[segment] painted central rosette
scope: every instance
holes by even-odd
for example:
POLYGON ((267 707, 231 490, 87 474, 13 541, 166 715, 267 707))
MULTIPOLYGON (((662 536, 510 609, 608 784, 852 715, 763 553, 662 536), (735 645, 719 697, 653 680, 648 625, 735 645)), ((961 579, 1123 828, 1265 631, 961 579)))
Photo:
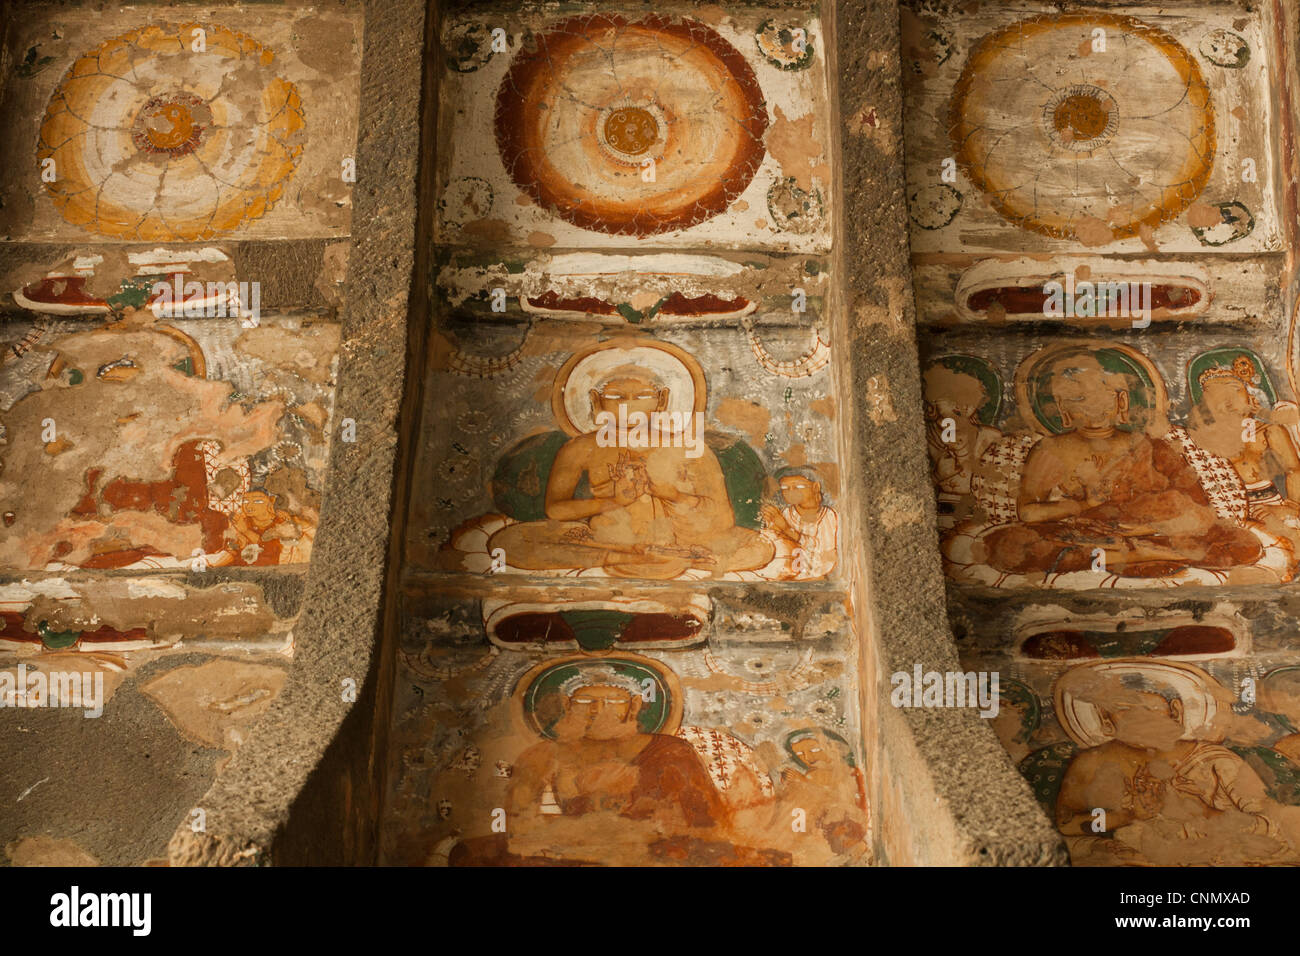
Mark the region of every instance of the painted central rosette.
POLYGON ((298 161, 305 122, 297 88, 274 71, 272 53, 250 37, 213 25, 185 24, 178 26, 148 26, 115 38, 76 60, 52 95, 40 130, 38 161, 53 160, 54 178, 44 186, 65 220, 96 233, 146 242, 206 239, 233 231, 265 214, 280 196, 298 161))
POLYGON ((1211 174, 1216 147, 1214 111, 1208 86, 1195 59, 1169 34, 1132 18, 1098 12, 1038 17, 1016 23, 984 37, 973 50, 954 89, 949 122, 957 162, 1001 214, 1018 225, 1043 235, 1095 243, 1137 236, 1143 227, 1154 228, 1179 216, 1204 189, 1211 174))
POLYGON ((616 16, 597 15, 569 20, 536 37, 534 45, 516 57, 496 97, 496 137, 504 165, 515 183, 541 205, 577 226, 606 233, 645 236, 691 227, 724 211, 749 185, 763 159, 768 116, 757 80, 745 58, 717 33, 699 21, 651 17, 632 23, 616 16))

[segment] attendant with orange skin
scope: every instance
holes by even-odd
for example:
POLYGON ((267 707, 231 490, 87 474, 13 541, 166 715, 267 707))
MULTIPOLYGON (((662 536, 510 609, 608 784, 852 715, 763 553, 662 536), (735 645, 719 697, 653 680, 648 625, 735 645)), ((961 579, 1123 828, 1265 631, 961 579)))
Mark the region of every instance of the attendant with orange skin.
POLYGON ((927 446, 931 461, 931 475, 938 493, 939 526, 945 530, 965 516, 962 506, 972 493, 971 482, 983 453, 1003 436, 999 429, 982 424, 978 416, 979 410, 989 399, 985 385, 974 376, 955 371, 937 363, 926 371, 924 377, 927 446))
POLYGON ((231 516, 231 524, 236 538, 222 552, 207 559, 208 566, 246 565, 266 566, 307 561, 314 534, 311 529, 292 514, 275 506, 275 498, 265 491, 255 490, 244 495, 231 516))
POLYGON ((1233 368, 1214 367, 1204 370, 1199 377, 1202 397, 1189 414, 1189 433, 1201 447, 1230 461, 1246 486, 1250 517, 1260 522, 1266 529, 1300 548, 1300 455, 1287 429, 1281 424, 1260 420, 1260 401, 1239 363, 1254 369, 1244 357, 1234 362, 1233 368), (1274 483, 1274 475, 1285 475, 1285 493, 1274 483))
POLYGON ((760 514, 766 530, 786 540, 791 556, 788 570, 780 576, 785 580, 806 580, 823 578, 833 570, 837 560, 839 522, 837 513, 830 507, 819 476, 813 468, 783 468, 777 475, 778 485, 787 507, 782 510, 771 504, 761 505, 760 514))

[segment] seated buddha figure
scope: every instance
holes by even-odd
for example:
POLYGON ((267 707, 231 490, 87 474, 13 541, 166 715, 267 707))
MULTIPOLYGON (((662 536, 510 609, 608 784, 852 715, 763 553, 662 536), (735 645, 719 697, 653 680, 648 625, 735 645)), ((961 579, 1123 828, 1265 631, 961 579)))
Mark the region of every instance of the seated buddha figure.
POLYGON ((572 437, 557 453, 545 488, 545 519, 510 525, 492 535, 488 547, 503 550, 509 565, 526 570, 602 569, 611 576, 671 579, 693 570, 701 577, 762 568, 776 555, 774 545, 759 532, 737 526, 720 462, 704 441, 702 415, 668 414, 670 390, 651 370, 631 364, 611 368, 589 392, 593 420, 600 426, 572 437))
POLYGON ((1048 388, 1064 430, 1040 439, 1026 458, 1016 502, 1019 521, 992 529, 983 540, 985 563, 1004 572, 1048 574, 1101 568, 1096 558, 1103 557, 1105 572, 1134 577, 1165 576, 1190 568, 1220 570, 1252 564, 1261 558, 1262 545, 1250 531, 1218 516, 1194 471, 1175 442, 1118 427, 1129 423, 1129 393, 1125 377, 1105 370, 1093 354, 1079 353, 1061 357, 1049 370, 1048 388))

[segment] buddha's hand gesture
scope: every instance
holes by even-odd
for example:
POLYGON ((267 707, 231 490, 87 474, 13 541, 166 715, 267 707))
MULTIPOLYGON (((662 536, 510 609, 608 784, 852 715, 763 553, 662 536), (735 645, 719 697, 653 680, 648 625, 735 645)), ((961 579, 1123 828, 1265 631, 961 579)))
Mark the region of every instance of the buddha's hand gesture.
POLYGON ((614 486, 614 499, 620 505, 625 506, 630 505, 646 494, 649 488, 649 480, 644 463, 624 453, 619 458, 617 464, 610 466, 610 476, 614 486))

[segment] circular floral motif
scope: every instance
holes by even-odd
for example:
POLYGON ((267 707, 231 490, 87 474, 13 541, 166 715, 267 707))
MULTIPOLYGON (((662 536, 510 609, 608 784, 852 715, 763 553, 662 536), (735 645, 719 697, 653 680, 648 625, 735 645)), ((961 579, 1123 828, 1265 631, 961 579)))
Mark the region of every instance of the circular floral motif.
POLYGON ((1080 84, 1059 89, 1044 105, 1042 116, 1044 128, 1049 138, 1057 147, 1075 152, 1092 152, 1108 143, 1119 127, 1119 106, 1108 92, 1090 84, 1080 84))
POLYGON ((211 126, 211 114, 203 100, 192 94, 182 92, 151 98, 138 113, 132 131, 132 139, 137 149, 154 154, 165 154, 171 157, 180 157, 193 152, 201 142, 201 135, 211 126))
POLYGON ((701 21, 654 16, 632 22, 612 15, 591 15, 570 19, 535 37, 535 44, 516 58, 498 90, 495 121, 496 137, 504 165, 514 182, 540 205, 582 228, 613 234, 647 236, 693 226, 723 212, 749 185, 763 158, 768 116, 758 81, 742 54, 701 21))
POLYGON ((479 434, 491 427, 493 420, 491 415, 480 409, 474 409, 462 413, 457 420, 457 426, 458 430, 467 434, 479 434))
POLYGON ((302 453, 302 445, 296 442, 286 440, 277 443, 273 449, 273 457, 278 461, 285 463, 289 463, 299 459, 302 453))
POLYGON ((1225 29, 1216 29, 1203 36, 1198 46, 1201 55, 1216 66, 1228 69, 1242 69, 1249 60, 1251 52, 1249 45, 1244 38, 1225 29))
POLYGON ((824 209, 820 191, 814 187, 810 192, 799 187, 794 178, 778 179, 769 189, 767 197, 768 209, 775 227, 780 230, 798 234, 808 234, 816 231, 824 222, 824 209))
POLYGON ((909 198, 909 213, 912 221, 922 228, 929 230, 940 229, 952 222, 961 208, 963 201, 962 194, 953 187, 945 183, 928 184, 913 191, 909 198))
POLYGON ((492 58, 492 35, 486 25, 478 22, 469 22, 454 26, 448 30, 443 46, 447 68, 457 72, 466 73, 477 71, 492 58))
POLYGON ((816 700, 809 704, 806 711, 813 717, 821 721, 833 721, 837 716, 837 710, 834 704, 826 700, 816 700))
POLYGON ((1136 236, 1143 226, 1154 227, 1178 217, 1204 189, 1211 173, 1216 146, 1214 112, 1208 87, 1194 57, 1170 35, 1135 18, 1099 13, 1036 16, 987 35, 972 51, 953 92, 950 117, 951 136, 960 168, 1002 215, 1019 226, 1045 235, 1095 244, 1136 236), (1092 49, 1098 31, 1105 31, 1106 49, 1092 49))
POLYGON ((37 160, 52 160, 55 178, 44 186, 63 218, 94 233, 140 241, 193 241, 231 232, 264 215, 279 198, 298 161, 305 121, 297 87, 272 72, 273 54, 254 39, 218 26, 190 23, 177 26, 147 26, 119 36, 76 60, 52 95, 41 126, 37 160))
POLYGON ((648 103, 641 107, 629 106, 607 107, 597 125, 598 139, 605 152, 617 162, 640 167, 649 159, 659 159, 662 154, 662 146, 665 140, 666 122, 663 113, 657 106, 648 103))
POLYGON ((1191 230, 1202 244, 1208 246, 1223 246, 1249 235, 1255 225, 1255 218, 1246 206, 1236 200, 1212 204, 1221 217, 1221 222, 1210 226, 1193 226, 1191 230))
POLYGON ((783 70, 792 71, 806 68, 811 64, 814 54, 812 39, 806 28, 796 23, 782 23, 772 20, 765 20, 754 33, 758 50, 769 62, 783 70))

